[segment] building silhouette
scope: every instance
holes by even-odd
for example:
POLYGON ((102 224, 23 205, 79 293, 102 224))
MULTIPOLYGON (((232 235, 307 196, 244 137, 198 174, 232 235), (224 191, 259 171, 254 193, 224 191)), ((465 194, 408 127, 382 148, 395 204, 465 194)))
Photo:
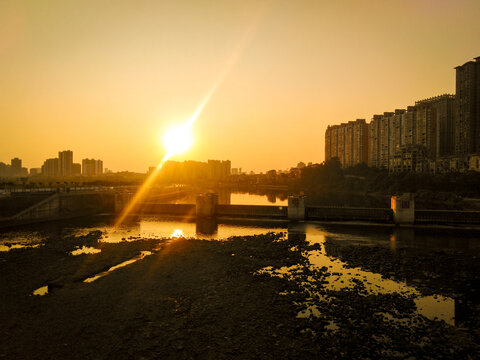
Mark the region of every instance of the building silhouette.
MULTIPOLYGON (((179 162, 170 160, 165 163, 159 176, 160 179, 167 182, 174 182, 193 183, 199 181, 211 181, 215 182, 227 179, 231 174, 231 164, 230 160, 223 161, 219 160, 208 160, 208 162, 190 161, 179 162)), ((155 171, 153 167, 148 171, 150 172, 155 171)))

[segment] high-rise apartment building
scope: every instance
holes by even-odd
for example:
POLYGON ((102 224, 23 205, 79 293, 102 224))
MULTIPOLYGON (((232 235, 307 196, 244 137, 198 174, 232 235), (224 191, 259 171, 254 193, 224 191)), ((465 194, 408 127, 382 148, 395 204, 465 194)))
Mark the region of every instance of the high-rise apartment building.
POLYGON ((416 102, 416 107, 421 111, 418 118, 423 127, 423 122, 425 119, 425 124, 426 134, 425 141, 428 155, 431 159, 439 157, 453 155, 454 153, 455 125, 454 127, 455 119, 454 107, 455 103, 455 95, 445 94, 416 102))
MULTIPOLYGON (((338 149, 339 147, 338 142, 338 138, 339 130, 342 125, 335 125, 331 126, 327 126, 325 137, 325 161, 333 158, 337 158, 339 153, 338 149)), ((306 165, 302 163, 297 164, 297 168, 301 167, 298 165, 306 165)))
POLYGON ((415 144, 424 147, 426 151, 426 156, 430 159, 434 159, 436 152, 436 123, 434 115, 434 111, 431 105, 427 102, 421 101, 417 101, 415 108, 415 144))
POLYGON ((455 153, 458 155, 463 155, 480 152, 480 57, 476 57, 474 61, 470 61, 460 66, 455 67, 456 73, 456 90, 455 113, 455 153))
POLYGON ((338 140, 339 126, 333 126, 331 129, 331 145, 330 150, 331 158, 338 157, 338 140))
POLYGON ((58 175, 61 176, 71 176, 73 173, 73 152, 69 150, 65 150, 58 153, 59 166, 59 170, 58 175))
POLYGON ((379 128, 380 122, 383 116, 384 115, 374 115, 371 121, 368 125, 368 152, 367 150, 368 156, 368 160, 367 165, 371 167, 379 167, 379 150, 378 152, 379 146, 379 128))
POLYGON ((405 111, 404 109, 396 109, 390 118, 389 130, 388 141, 388 159, 389 163, 388 168, 392 168, 395 155, 401 148, 402 130, 402 118, 405 111))
POLYGON ((351 121, 345 124, 327 127, 325 135, 325 150, 326 160, 337 157, 344 168, 345 167, 353 166, 363 162, 368 163, 368 125, 364 119, 358 119, 355 121, 351 121))
POLYGON ((344 167, 348 167, 353 166, 353 139, 354 127, 354 123, 353 121, 349 121, 345 126, 345 138, 344 147, 345 145, 344 152, 344 161, 343 165, 344 167))
POLYGON ((325 134, 325 159, 329 159, 333 157, 331 155, 332 139, 332 127, 328 125, 325 134))
POLYGON ((400 142, 401 146, 413 145, 415 141, 415 106, 408 106, 406 112, 402 113, 401 128, 401 135, 400 142))
POLYGON ((378 144, 379 160, 377 166, 384 169, 388 169, 389 165, 390 155, 390 129, 391 121, 394 115, 394 112, 385 112, 379 122, 378 144))
POLYGON ((337 140, 337 156, 342 166, 345 166, 345 144, 346 124, 342 124, 338 129, 337 140))
POLYGON ((353 125, 353 165, 364 163, 367 164, 368 162, 368 125, 364 119, 357 119, 353 125))

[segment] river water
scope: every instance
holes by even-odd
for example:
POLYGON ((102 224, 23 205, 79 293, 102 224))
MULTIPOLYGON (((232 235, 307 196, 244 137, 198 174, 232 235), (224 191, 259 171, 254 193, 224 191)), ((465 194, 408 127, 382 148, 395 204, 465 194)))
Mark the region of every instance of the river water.
MULTIPOLYGON (((112 226, 113 218, 98 216, 87 220, 59 222, 32 226, 0 233, 0 251, 20 251, 24 248, 40 248, 45 241, 57 237, 87 234, 94 230, 102 230, 101 242, 116 243, 139 240, 143 238, 158 239, 182 236, 186 238, 207 239, 222 241, 232 236, 256 235, 271 232, 282 233, 286 240, 291 236, 302 236, 311 244, 320 244, 319 249, 303 253, 312 268, 329 268, 329 275, 325 286, 329 289, 339 290, 351 288, 361 281, 367 294, 388 294, 392 293, 414 298, 418 313, 432 320, 443 321, 450 325, 464 326, 466 316, 478 310, 478 282, 472 281, 469 288, 452 285, 452 280, 445 268, 445 253, 461 265, 464 255, 470 265, 464 268, 457 266, 451 269, 463 274, 462 279, 477 279, 480 250, 479 232, 442 229, 398 229, 388 226, 353 225, 316 223, 305 223, 289 224, 284 221, 202 221, 198 222, 172 217, 143 216, 132 220, 118 228, 112 226), (392 272, 391 266, 402 269, 400 276, 388 276, 400 274, 392 272), (379 254, 383 256, 372 264, 368 259, 375 259, 379 254), (358 258, 366 264, 358 263, 358 258), (429 291, 425 292, 426 284, 429 291), (437 256, 439 263, 435 263, 437 256), (369 254, 366 258, 365 251, 369 254)), ((272 200, 264 196, 241 194, 231 194, 230 204, 271 204, 272 200)), ((275 276, 287 276, 295 280, 296 268, 266 268, 259 271, 275 276)), ((84 246, 72 251, 71 256, 94 256, 101 250, 84 246)), ((319 315, 314 304, 307 304, 297 317, 314 317, 319 315)), ((34 295, 48 295, 48 289, 32 289, 34 295)), ((275 199, 275 204, 285 204, 286 199, 275 199)), ((107 271, 99 277, 109 276, 107 271)), ((151 254, 144 254, 135 261, 151 254)))

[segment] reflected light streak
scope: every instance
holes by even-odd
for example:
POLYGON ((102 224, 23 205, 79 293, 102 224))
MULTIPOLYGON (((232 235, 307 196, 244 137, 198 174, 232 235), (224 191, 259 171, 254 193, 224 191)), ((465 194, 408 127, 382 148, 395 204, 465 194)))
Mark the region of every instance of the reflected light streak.
MULTIPOLYGON (((259 10, 252 22, 252 24, 248 27, 230 56, 215 82, 201 102, 193 114, 188 120, 185 125, 186 130, 190 131, 193 125, 198 117, 210 100, 219 85, 223 82, 225 78, 231 70, 257 30, 261 19, 265 16, 267 8, 272 3, 267 0, 259 10)), ((118 227, 132 211, 137 203, 141 200, 157 177, 161 169, 166 161, 176 154, 172 149, 167 149, 167 153, 159 164, 151 173, 124 209, 114 225, 118 227)))

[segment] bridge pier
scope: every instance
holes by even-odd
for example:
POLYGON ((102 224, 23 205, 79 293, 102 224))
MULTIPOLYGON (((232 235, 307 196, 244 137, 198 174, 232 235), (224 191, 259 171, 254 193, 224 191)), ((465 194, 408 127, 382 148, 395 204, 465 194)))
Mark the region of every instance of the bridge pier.
POLYGON ((217 212, 218 198, 218 194, 212 193, 206 194, 200 194, 196 196, 196 214, 197 218, 211 218, 215 216, 217 212))
POLYGON ((413 225, 415 221, 415 206, 414 197, 412 193, 406 193, 400 196, 391 196, 391 208, 393 211, 393 217, 395 225, 413 225))
POLYGON ((119 194, 114 194, 114 211, 117 213, 122 211, 131 200, 133 198, 133 194, 125 194, 121 193, 119 194))
POLYGON ((288 199, 288 219, 296 221, 301 220, 305 220, 306 215, 305 206, 305 196, 289 196, 288 199))

